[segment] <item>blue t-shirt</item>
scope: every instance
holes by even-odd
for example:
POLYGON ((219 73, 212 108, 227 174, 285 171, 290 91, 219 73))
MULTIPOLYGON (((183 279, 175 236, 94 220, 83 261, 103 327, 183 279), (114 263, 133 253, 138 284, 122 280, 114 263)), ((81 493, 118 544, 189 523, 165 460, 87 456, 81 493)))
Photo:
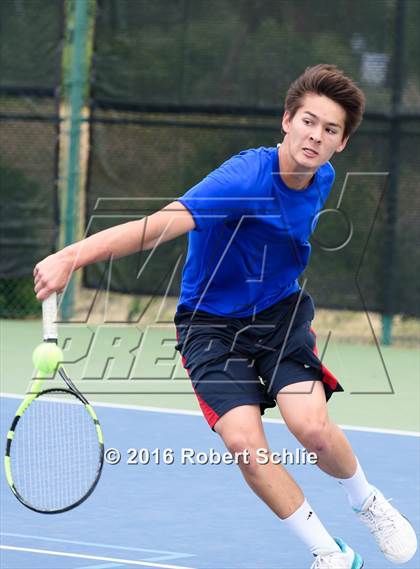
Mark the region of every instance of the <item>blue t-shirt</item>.
POLYGON ((311 249, 309 239, 334 181, 334 170, 330 163, 323 164, 316 172, 310 185, 305 190, 295 190, 287 187, 280 176, 279 171, 278 149, 261 147, 244 151, 226 161, 178 199, 193 215, 196 227, 190 232, 187 257, 183 272, 181 290, 177 311, 199 310, 222 316, 246 317, 261 311, 300 289, 297 278, 307 266, 311 249))

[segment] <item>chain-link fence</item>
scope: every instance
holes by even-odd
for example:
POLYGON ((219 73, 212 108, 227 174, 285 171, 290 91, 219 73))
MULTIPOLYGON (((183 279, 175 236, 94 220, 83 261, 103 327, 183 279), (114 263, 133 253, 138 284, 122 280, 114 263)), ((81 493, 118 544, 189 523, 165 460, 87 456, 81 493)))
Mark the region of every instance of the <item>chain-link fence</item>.
MULTIPOLYGON (((415 21, 420 22, 420 10, 410 2, 364 3, 345 0, 319 2, 315 11, 310 0, 263 3, 252 0, 239 2, 215 1, 210 13, 203 1, 156 2, 151 10, 146 2, 102 1, 96 28, 94 100, 91 125, 92 143, 86 214, 92 232, 132 216, 142 217, 175 199, 230 156, 249 147, 272 146, 281 140, 280 120, 284 95, 290 82, 310 64, 331 60, 357 80, 367 95, 367 110, 363 125, 344 152, 333 159, 338 177, 326 207, 334 210, 344 188, 339 212, 323 215, 313 239, 313 259, 305 276, 320 307, 420 315, 420 293, 416 276, 420 268, 412 243, 419 243, 420 211, 419 177, 415 150, 420 144, 420 51, 417 47, 415 21), (352 236, 346 246, 336 246, 346 241, 347 219, 352 223, 352 236), (330 21, 340 21, 339 31, 332 31, 330 21), (398 167, 398 177, 389 174, 398 167)), ((149 261, 139 280, 137 267, 145 257, 115 261, 112 268, 111 291, 162 295, 166 290, 177 295, 182 265, 177 263, 186 250, 184 238, 163 247, 149 261)), ((96 265, 85 270, 85 285, 98 287, 106 267, 96 265)))
POLYGON ((58 226, 58 214, 56 188, 57 176, 57 139, 58 132, 57 91, 60 79, 60 51, 62 32, 62 3, 54 0, 34 0, 30 2, 19 2, 12 0, 4 0, 0 5, 1 69, 0 84, 0 244, 2 252, 0 266, 0 317, 22 317, 40 314, 40 307, 34 296, 31 276, 34 264, 53 250, 58 226))
MULTIPOLYGON (((420 139, 420 49, 417 37, 420 20, 420 3, 401 0, 368 3, 346 0, 318 2, 316 10, 310 0, 274 2, 215 0, 210 11, 205 0, 157 1, 152 5, 144 0, 98 0, 90 111, 90 148, 85 221, 91 233, 129 218, 145 216, 179 196, 227 158, 245 148, 274 145, 281 140, 280 120, 286 87, 310 64, 332 61, 357 80, 367 95, 367 111, 363 125, 344 152, 333 159, 338 178, 326 208, 334 209, 344 183, 346 188, 340 209, 353 224, 352 238, 345 247, 333 247, 346 239, 346 220, 333 212, 322 217, 314 237, 312 262, 305 276, 319 307, 374 311, 415 316, 420 314, 419 260, 414 251, 419 241, 419 180, 417 155, 420 139), (331 21, 340 22, 339 28, 331 29, 331 21)), ((57 230, 57 101, 65 2, 4 0, 0 7, 2 27, 2 69, 6 70, 0 81, 2 112, 1 146, 2 244, 5 252, 0 268, 0 309, 3 316, 22 316, 38 309, 31 293, 30 276, 34 263, 54 247, 57 230), (23 25, 26 31, 24 41, 18 44, 16 38, 23 25), (18 309, 26 286, 28 303, 18 309)), ((145 256, 117 260, 113 267, 111 290, 138 295, 178 294, 186 238, 162 246, 137 278, 145 256)), ((96 264, 83 272, 86 287, 98 287, 107 267, 96 264)))

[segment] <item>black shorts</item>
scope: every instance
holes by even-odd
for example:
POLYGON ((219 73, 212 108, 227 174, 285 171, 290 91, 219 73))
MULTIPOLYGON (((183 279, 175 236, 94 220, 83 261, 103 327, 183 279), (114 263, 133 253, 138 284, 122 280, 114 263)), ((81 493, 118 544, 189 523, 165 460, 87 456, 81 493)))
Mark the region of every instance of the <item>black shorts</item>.
POLYGON ((344 391, 337 380, 318 358, 315 333, 310 325, 314 317, 314 307, 311 297, 306 293, 301 291, 291 295, 272 306, 252 316, 242 318, 222 317, 201 311, 191 312, 177 312, 174 319, 177 330, 177 350, 181 353, 184 366, 190 377, 201 408, 206 419, 212 428, 220 417, 232 408, 247 404, 259 404, 263 415, 266 408, 275 407, 277 393, 287 385, 304 381, 318 380, 323 382, 327 401, 334 391, 344 391))

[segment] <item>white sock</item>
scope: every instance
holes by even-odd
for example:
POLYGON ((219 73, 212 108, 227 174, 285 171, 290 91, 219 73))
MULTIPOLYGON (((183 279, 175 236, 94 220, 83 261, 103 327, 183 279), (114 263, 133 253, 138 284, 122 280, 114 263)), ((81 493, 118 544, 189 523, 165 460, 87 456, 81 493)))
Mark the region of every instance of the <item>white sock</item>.
POLYGON ((300 540, 303 541, 314 555, 321 553, 329 553, 335 551, 341 551, 337 544, 327 531, 305 498, 302 505, 290 516, 282 521, 285 525, 289 527, 300 540))
POLYGON ((361 509, 363 504, 372 492, 372 487, 368 482, 358 460, 356 457, 357 466, 355 474, 349 478, 343 479, 337 479, 340 485, 344 487, 347 493, 350 504, 354 509, 359 510, 361 509))

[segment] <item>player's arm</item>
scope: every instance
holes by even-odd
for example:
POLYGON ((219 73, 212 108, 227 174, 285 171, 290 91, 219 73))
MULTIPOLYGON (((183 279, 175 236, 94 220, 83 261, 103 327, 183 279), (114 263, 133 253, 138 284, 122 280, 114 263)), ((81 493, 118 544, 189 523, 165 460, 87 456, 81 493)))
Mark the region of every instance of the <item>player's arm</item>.
POLYGON ((195 229, 195 223, 191 213, 179 201, 174 201, 164 208, 147 217, 115 226, 97 233, 71 245, 44 259, 36 265, 34 270, 35 290, 38 299, 42 300, 48 297, 54 291, 59 292, 64 289, 73 271, 84 266, 113 257, 118 258, 143 250, 147 250, 195 229))

